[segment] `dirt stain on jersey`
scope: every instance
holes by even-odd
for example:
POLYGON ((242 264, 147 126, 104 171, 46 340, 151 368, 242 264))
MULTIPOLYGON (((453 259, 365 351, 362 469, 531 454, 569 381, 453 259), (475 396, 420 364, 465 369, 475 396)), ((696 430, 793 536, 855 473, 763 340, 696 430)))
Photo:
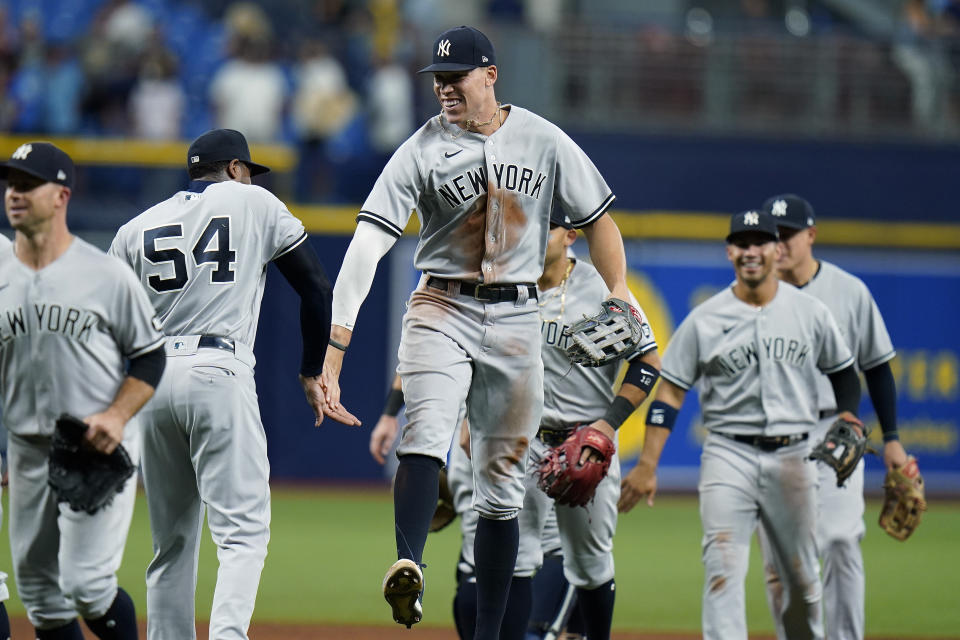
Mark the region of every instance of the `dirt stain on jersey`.
POLYGON ((490 282, 500 282, 501 273, 509 269, 509 263, 522 239, 528 224, 528 217, 516 195, 512 192, 502 189, 496 189, 493 182, 488 182, 487 228, 484 262, 492 268, 484 271, 484 280, 490 282))
POLYGON ((454 252, 453 260, 461 260, 466 272, 475 274, 467 277, 466 279, 481 279, 481 263, 486 251, 488 196, 484 195, 476 199, 464 217, 460 226, 453 230, 450 237, 451 248, 454 252))

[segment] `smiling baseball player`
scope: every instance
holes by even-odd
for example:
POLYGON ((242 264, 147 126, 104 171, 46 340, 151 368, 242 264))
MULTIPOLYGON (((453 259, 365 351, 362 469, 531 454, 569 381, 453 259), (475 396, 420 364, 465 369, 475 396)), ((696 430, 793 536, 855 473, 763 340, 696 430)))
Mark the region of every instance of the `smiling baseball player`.
MULTIPOLYGON (((869 394, 883 433, 884 460, 888 469, 905 465, 908 456, 898 438, 896 420, 896 388, 889 362, 896 354, 880 312, 869 290, 861 280, 829 262, 815 258, 812 249, 817 235, 815 210, 805 199, 793 194, 781 194, 768 199, 762 207, 777 223, 783 252, 776 265, 779 277, 820 300, 830 309, 854 356, 856 366, 863 372, 869 394)), ((864 570, 860 542, 865 533, 863 518, 865 506, 863 495, 864 465, 862 459, 843 487, 838 487, 832 469, 824 464, 819 467, 817 547, 822 562, 826 628, 830 638, 840 640, 861 640, 864 636, 864 570)), ((812 436, 814 442, 822 440, 837 412, 837 405, 828 378, 821 377, 818 393, 820 422, 812 436)), ((774 612, 781 606, 776 569, 768 563, 767 572, 768 600, 774 612)), ((761 526, 760 537, 765 556, 770 557, 770 539, 761 526)))
MULTIPOLYGON (((594 263, 616 298, 627 298, 625 254, 617 226, 606 212, 615 197, 593 164, 578 146, 557 127, 521 107, 498 104, 494 89, 498 73, 493 46, 483 33, 467 26, 443 32, 433 44, 433 63, 421 71, 431 74, 441 111, 404 142, 388 162, 359 213, 357 228, 334 287, 334 322, 323 376, 336 383, 359 309, 370 288, 377 263, 399 237, 415 209, 422 225, 414 261, 423 275, 407 306, 398 356, 408 419, 398 451, 399 463, 395 486, 395 529, 398 561, 386 572, 382 589, 395 621, 410 627, 422 618, 423 550, 437 499, 439 470, 447 455, 460 410, 467 399, 475 477, 474 507, 479 513, 475 552, 478 595, 477 640, 499 639, 518 546, 517 514, 522 504, 525 452, 539 425, 543 393, 535 282, 542 272, 550 211, 559 204, 576 227, 584 229, 594 263)), ((326 399, 336 405, 337 388, 326 399)))
POLYGON ((133 601, 117 583, 116 573, 121 561, 135 501, 136 478, 129 478, 110 504, 92 513, 74 510, 57 499, 48 483, 48 464, 54 424, 63 412, 85 418, 87 443, 101 453, 110 453, 121 443, 136 462, 140 438, 137 412, 153 394, 164 370, 163 338, 152 307, 133 273, 124 264, 70 233, 65 217, 74 181, 74 165, 67 154, 48 142, 32 142, 20 146, 0 169, 0 177, 7 180, 5 199, 7 217, 16 232, 15 246, 0 250, 0 386, 4 422, 9 435, 10 543, 18 592, 39 640, 83 640, 78 613, 97 637, 106 640, 135 640, 138 632, 133 601))
POLYGON ((818 420, 817 391, 822 373, 828 375, 840 414, 855 423, 860 390, 852 355, 831 313, 819 300, 777 279, 775 269, 780 252, 776 222, 767 212, 748 211, 732 216, 726 251, 736 275, 735 283, 696 307, 679 326, 664 354, 660 385, 647 415, 647 431, 640 459, 641 485, 651 506, 656 489, 656 465, 687 391, 698 384, 703 422, 709 432, 703 446, 699 487, 704 573, 702 632, 706 640, 747 640, 744 586, 751 537, 762 520, 773 541, 773 559, 783 583, 783 606, 776 612, 787 638, 823 638, 820 583, 816 547, 816 467, 808 458, 811 434, 818 420))
POLYGON ((255 386, 253 348, 268 263, 273 261, 300 296, 303 349, 300 379, 319 426, 324 414, 352 425, 360 423, 342 408, 336 411, 325 405, 319 379, 328 338, 330 291, 328 280, 300 222, 268 191, 251 183, 251 176, 270 170, 252 161, 245 138, 238 130, 215 129, 195 139, 187 152, 188 187, 136 217, 119 230, 109 250, 132 266, 157 311, 165 334, 169 374, 144 412, 143 470, 155 553, 147 572, 148 637, 152 640, 189 640, 197 636, 194 615, 198 549, 204 513, 218 551, 219 567, 210 618, 210 637, 220 640, 246 639, 270 535, 269 464, 255 386))

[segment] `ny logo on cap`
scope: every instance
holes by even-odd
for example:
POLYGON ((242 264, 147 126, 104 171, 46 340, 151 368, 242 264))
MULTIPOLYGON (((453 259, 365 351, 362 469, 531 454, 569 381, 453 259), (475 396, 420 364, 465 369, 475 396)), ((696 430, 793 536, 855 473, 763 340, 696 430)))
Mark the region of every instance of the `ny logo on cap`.
POLYGON ((32 144, 23 144, 15 150, 10 159, 21 160, 25 160, 32 151, 32 144))
POLYGON ((744 214, 744 225, 759 225, 759 213, 752 211, 744 214))
POLYGON ((437 55, 443 57, 449 56, 451 43, 449 39, 445 39, 438 43, 438 48, 437 55))
POLYGON ((775 216, 780 217, 786 216, 787 212, 787 202, 781 199, 774 202, 771 209, 771 214, 775 216))

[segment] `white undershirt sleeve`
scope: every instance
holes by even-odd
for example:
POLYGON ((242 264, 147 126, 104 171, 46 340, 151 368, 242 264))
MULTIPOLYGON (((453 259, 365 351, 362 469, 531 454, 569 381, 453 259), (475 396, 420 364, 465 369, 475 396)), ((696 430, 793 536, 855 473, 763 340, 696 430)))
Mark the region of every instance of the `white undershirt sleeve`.
POLYGON ((368 293, 375 275, 378 262, 394 244, 398 238, 380 227, 369 222, 359 221, 352 240, 347 250, 334 287, 332 307, 332 324, 342 326, 352 331, 360 308, 368 293))

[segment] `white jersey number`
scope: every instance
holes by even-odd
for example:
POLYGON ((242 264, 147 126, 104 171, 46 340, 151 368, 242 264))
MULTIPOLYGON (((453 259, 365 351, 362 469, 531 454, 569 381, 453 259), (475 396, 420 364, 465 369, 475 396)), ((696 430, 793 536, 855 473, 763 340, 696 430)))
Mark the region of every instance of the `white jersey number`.
MULTIPOLYGON (((146 229, 143 233, 143 256, 152 264, 173 263, 174 274, 171 278, 164 278, 158 273, 148 274, 147 282, 154 291, 161 293, 179 290, 185 287, 190 278, 187 269, 186 255, 177 247, 159 249, 156 245, 158 239, 183 238, 183 225, 179 223, 146 229)), ((210 283, 229 283, 235 281, 235 272, 229 267, 236 262, 236 252, 231 250, 230 217, 213 217, 209 221, 192 248, 192 254, 197 268, 206 263, 214 263, 217 267, 210 272, 210 283), (216 248, 210 247, 216 237, 216 248)))

